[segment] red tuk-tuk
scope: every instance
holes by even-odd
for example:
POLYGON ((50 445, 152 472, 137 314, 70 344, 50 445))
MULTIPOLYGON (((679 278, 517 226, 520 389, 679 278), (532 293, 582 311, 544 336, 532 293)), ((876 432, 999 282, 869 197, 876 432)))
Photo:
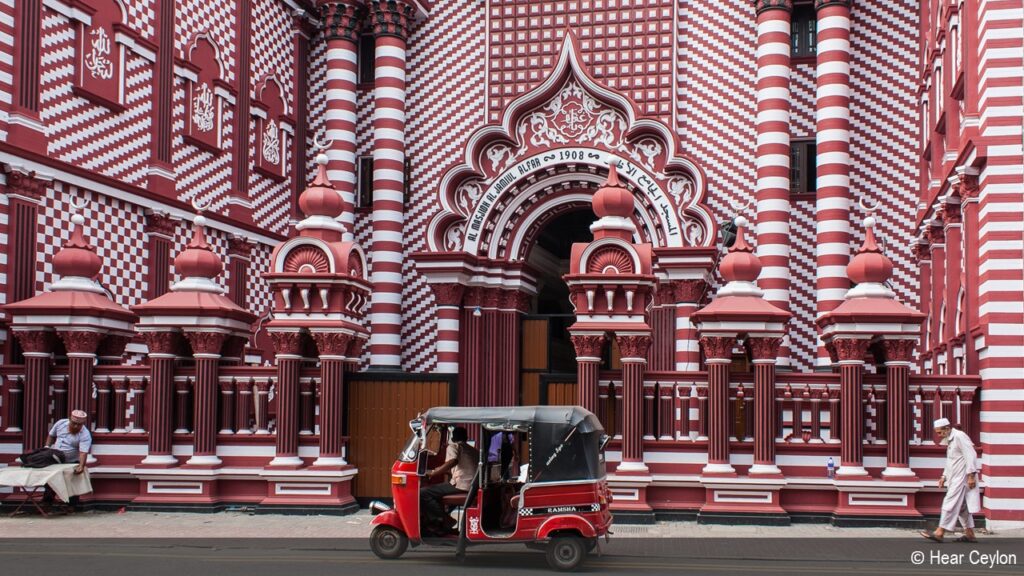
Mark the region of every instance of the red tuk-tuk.
POLYGON ((431 409, 410 423, 412 437, 393 466, 391 479, 394 508, 380 502, 371 503, 373 531, 370 538, 371 550, 382 559, 400 558, 409 545, 425 544, 455 547, 458 556, 471 544, 517 543, 546 550, 548 563, 558 570, 574 570, 599 544, 599 539, 608 535, 612 519, 603 451, 607 438, 597 417, 585 409, 572 406, 538 406, 534 407, 441 407, 431 409), (448 436, 455 425, 466 426, 477 439, 480 457, 470 491, 443 497, 446 512, 458 511, 455 534, 435 537, 421 535, 420 488, 431 483, 426 470, 443 464, 448 436), (502 434, 503 446, 526 446, 525 466, 508 466, 487 456, 495 434, 502 434), (513 477, 509 468, 520 473, 513 477))

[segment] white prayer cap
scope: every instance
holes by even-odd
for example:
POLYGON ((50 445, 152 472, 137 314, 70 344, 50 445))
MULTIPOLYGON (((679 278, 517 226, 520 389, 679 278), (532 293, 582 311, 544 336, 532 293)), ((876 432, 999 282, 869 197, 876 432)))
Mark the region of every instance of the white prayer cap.
POLYGON ((933 424, 934 429, 940 428, 947 427, 951 425, 950 421, 946 418, 940 418, 935 420, 933 424))

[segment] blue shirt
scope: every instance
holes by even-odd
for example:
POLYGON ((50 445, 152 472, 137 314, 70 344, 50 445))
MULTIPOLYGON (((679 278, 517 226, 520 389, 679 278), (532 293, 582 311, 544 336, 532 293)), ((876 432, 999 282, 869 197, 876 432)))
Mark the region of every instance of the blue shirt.
POLYGON ((57 439, 51 448, 61 451, 65 454, 65 462, 71 463, 78 462, 80 452, 88 453, 91 449, 92 438, 90 433, 84 424, 80 429, 78 433, 71 433, 69 429, 69 420, 65 418, 57 421, 51 428, 48 435, 57 439))

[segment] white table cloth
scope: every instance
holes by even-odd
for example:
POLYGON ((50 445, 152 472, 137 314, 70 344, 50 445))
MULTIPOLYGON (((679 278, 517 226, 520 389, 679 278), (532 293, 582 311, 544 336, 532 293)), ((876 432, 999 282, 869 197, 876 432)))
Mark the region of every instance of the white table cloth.
POLYGON ((37 488, 48 484, 59 499, 65 502, 71 497, 92 492, 91 483, 87 467, 81 474, 75 474, 74 470, 77 464, 70 463, 66 464, 56 464, 42 468, 7 467, 0 469, 0 485, 23 488, 37 488))

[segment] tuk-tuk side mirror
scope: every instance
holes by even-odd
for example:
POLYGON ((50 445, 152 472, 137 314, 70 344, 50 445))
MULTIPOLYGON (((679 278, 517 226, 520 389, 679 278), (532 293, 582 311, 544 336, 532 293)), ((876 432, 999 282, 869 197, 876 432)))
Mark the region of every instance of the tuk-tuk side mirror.
POLYGON ((422 477, 427 475, 428 466, 428 462, 430 454, 428 450, 424 449, 419 452, 417 463, 417 476, 422 477))
POLYGON ((604 451, 608 443, 611 439, 611 435, 602 435, 600 442, 599 451, 604 451))

